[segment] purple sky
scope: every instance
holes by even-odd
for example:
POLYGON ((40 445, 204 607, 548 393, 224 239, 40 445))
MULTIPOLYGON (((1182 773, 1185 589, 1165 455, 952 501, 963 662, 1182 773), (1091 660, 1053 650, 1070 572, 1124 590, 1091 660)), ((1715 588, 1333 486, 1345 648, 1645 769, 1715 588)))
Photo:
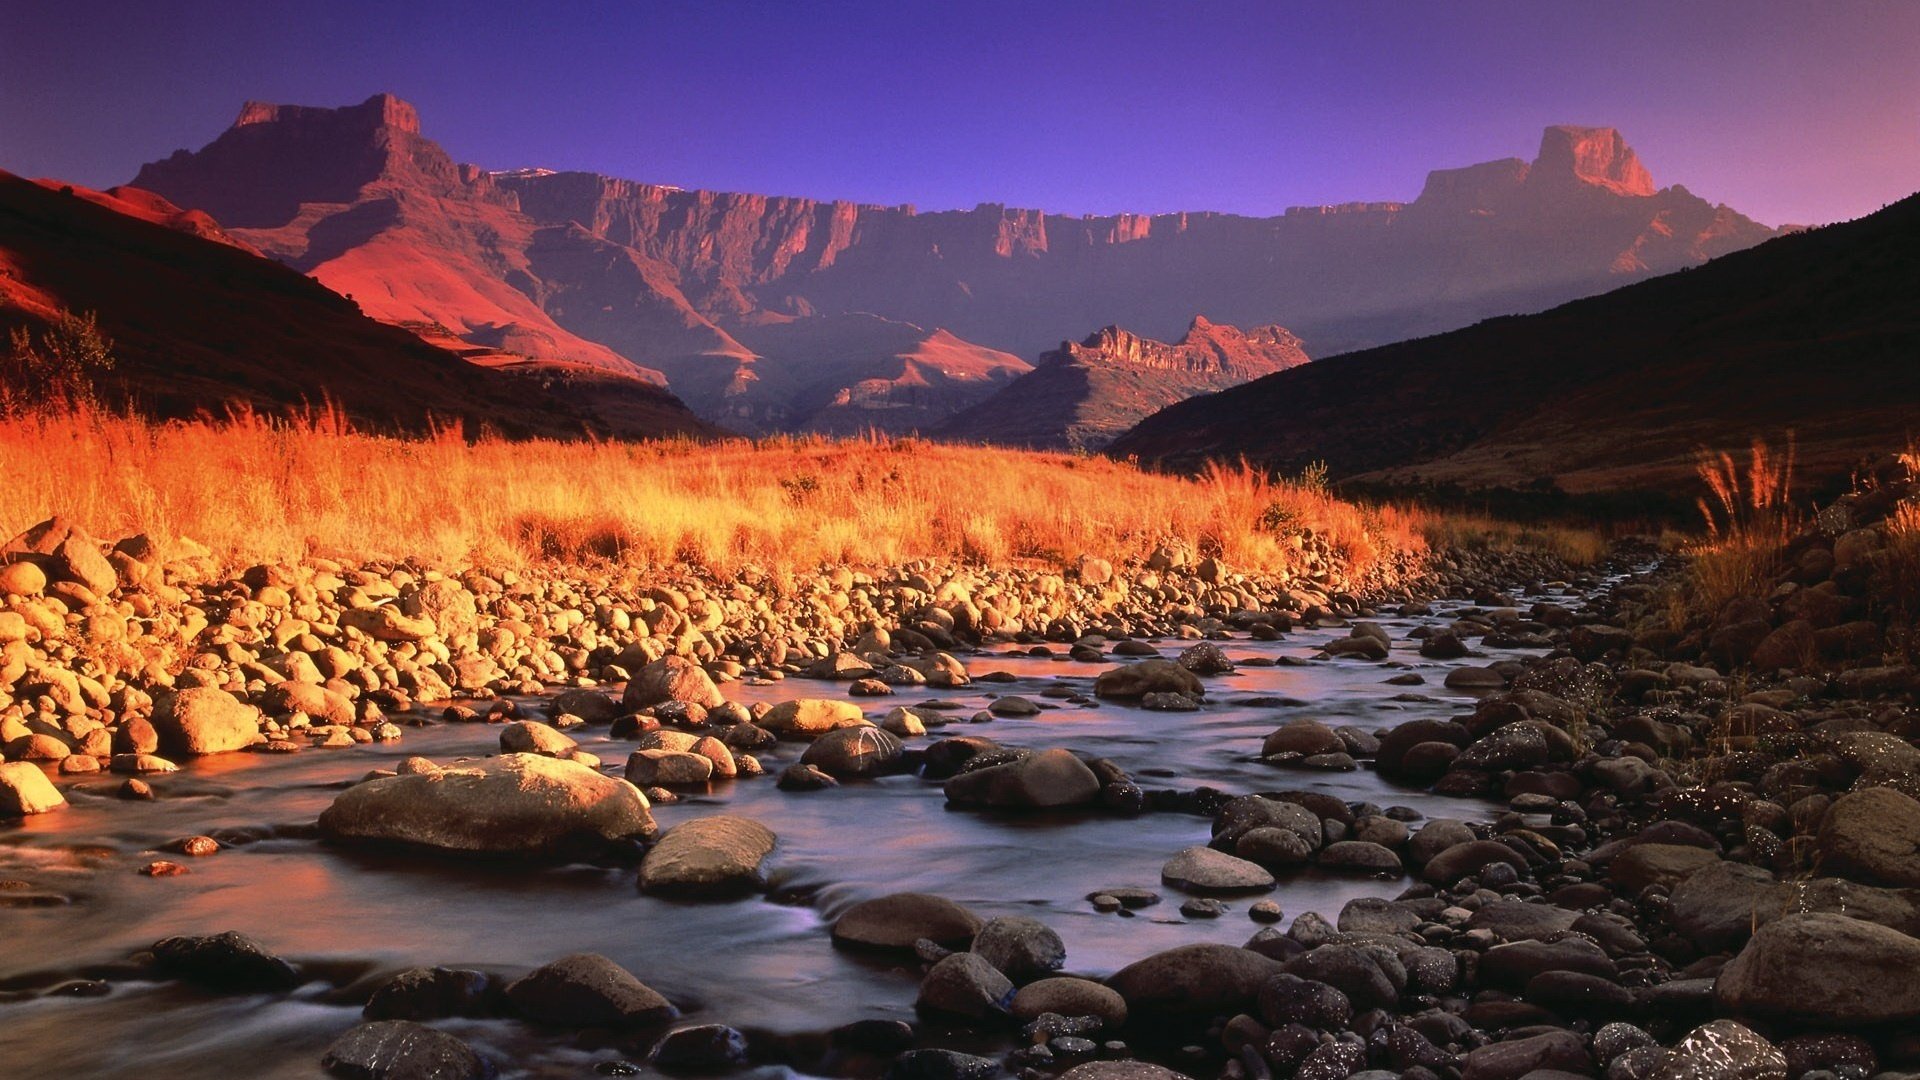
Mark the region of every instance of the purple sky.
POLYGON ((513 3, 300 5, 185 1, 181 3, 15 4, 0 35, 0 168, 101 186, 127 181, 144 161, 212 140, 247 99, 343 105, 389 89, 419 105, 425 129, 457 158, 495 168, 542 164, 696 187, 950 208, 990 201, 1062 212, 1220 210, 1271 215, 1292 204, 1414 197, 1427 169, 1535 152, 1540 127, 1563 122, 1620 127, 1660 184, 1679 183, 1771 224, 1851 218, 1920 189, 1920 4, 1900 0, 1433 3, 784 3, 513 3))

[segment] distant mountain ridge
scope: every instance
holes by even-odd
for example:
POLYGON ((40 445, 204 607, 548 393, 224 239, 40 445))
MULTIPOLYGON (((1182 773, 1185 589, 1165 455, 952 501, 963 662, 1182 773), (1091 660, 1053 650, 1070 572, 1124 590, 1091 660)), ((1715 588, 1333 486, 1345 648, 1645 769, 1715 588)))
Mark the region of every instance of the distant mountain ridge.
POLYGON ((1691 270, 1637 283, 1540 313, 1494 319, 1450 333, 1331 358, 1166 408, 1115 442, 1108 452, 1178 469, 1243 458, 1285 473, 1324 460, 1338 477, 1390 483, 1521 489, 1555 486, 1573 493, 1689 490, 1698 451, 1740 451, 1758 437, 1781 449, 1791 435, 1804 481, 1843 480, 1855 465, 1910 445, 1920 431, 1920 272, 1919 194, 1859 220, 1786 236, 1691 270))
POLYGON ((1244 332, 1197 316, 1179 342, 1158 342, 1110 325, 1077 342, 1067 342, 1042 356, 1037 366, 985 401, 957 415, 934 432, 942 438, 1043 448, 1097 450, 1144 418, 1176 402, 1309 362, 1298 338, 1280 326, 1262 326, 1244 332))
POLYGON ((240 240, 317 277, 386 322, 436 325, 502 356, 644 380, 656 371, 702 415, 749 432, 841 424, 841 401, 870 421, 927 430, 994 393, 1019 362, 1096 326, 1123 325, 1153 341, 1176 338, 1199 311, 1232 326, 1285 325, 1321 354, 1441 331, 1493 315, 1532 310, 1744 248, 1774 231, 1675 186, 1659 189, 1619 133, 1607 128, 1550 127, 1535 157, 1433 172, 1416 200, 1296 209, 1269 219, 1210 213, 1073 217, 992 205, 956 212, 693 190, 584 173, 460 166, 423 134, 414 107, 387 94, 339 109, 249 103, 229 130, 199 152, 182 151, 142 169, 135 184, 210 214, 240 240), (912 332, 966 362, 946 371, 895 362, 912 332))

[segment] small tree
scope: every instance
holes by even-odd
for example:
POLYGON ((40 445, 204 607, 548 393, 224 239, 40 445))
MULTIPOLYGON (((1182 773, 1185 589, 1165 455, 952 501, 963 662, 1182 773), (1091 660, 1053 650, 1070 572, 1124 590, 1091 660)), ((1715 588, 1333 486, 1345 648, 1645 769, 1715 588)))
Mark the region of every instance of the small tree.
POLYGON ((14 327, 9 336, 9 347, 0 360, 0 411, 10 415, 28 411, 81 407, 95 402, 94 378, 116 366, 112 342, 100 331, 95 313, 76 314, 63 309, 38 332, 26 327, 14 327))

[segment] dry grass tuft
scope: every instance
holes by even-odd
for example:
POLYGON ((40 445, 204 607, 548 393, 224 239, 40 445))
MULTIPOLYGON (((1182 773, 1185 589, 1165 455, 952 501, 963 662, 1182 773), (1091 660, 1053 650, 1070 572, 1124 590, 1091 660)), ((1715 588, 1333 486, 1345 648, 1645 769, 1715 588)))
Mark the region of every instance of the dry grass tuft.
POLYGON ((1736 597, 1765 595, 1782 566, 1783 550, 1803 520, 1790 498, 1796 453, 1791 438, 1784 453, 1776 453, 1763 441, 1755 439, 1743 468, 1731 453, 1703 454, 1696 468, 1709 493, 1698 502, 1706 526, 1706 539, 1690 547, 1690 588, 1683 607, 1676 609, 1676 617, 1717 614, 1736 597))
POLYGON ((1193 480, 1156 475, 1108 460, 878 438, 844 441, 800 438, 718 444, 467 441, 451 430, 417 441, 355 433, 337 413, 321 410, 288 422, 241 414, 218 420, 159 422, 97 413, 20 417, 0 422, 0 529, 16 530, 59 510, 106 536, 145 530, 163 538, 191 537, 232 562, 323 556, 350 559, 416 557, 443 565, 614 560, 634 565, 690 564, 727 577, 747 568, 786 573, 831 564, 881 566, 934 558, 980 564, 1067 564, 1088 553, 1122 561, 1170 541, 1248 572, 1306 575, 1323 569, 1342 582, 1394 580, 1422 560, 1433 521, 1418 511, 1344 503, 1313 483, 1273 481, 1247 468, 1216 468, 1193 480))

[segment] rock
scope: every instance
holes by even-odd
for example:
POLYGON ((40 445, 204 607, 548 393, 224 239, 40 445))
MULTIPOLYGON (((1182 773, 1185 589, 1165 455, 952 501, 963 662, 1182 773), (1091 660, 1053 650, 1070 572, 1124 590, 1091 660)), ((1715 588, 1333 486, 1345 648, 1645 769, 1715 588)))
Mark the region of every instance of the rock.
POLYGON ((1475 875, 1494 863, 1505 863, 1523 872, 1528 868, 1525 858, 1506 844, 1491 840, 1474 840, 1447 848, 1428 861, 1422 874, 1426 881, 1436 885, 1451 885, 1466 877, 1475 875))
POLYGON ((1788 1073, 1786 1056, 1756 1032, 1734 1021, 1722 1019, 1695 1028, 1660 1059, 1647 1080, 1786 1080, 1788 1073))
POLYGON ((664 1072, 713 1073, 727 1071, 745 1064, 748 1059, 748 1044, 746 1036, 735 1028, 718 1024, 707 1024, 673 1031, 666 1036, 653 1052, 653 1064, 664 1072))
POLYGON ((997 1060, 941 1049, 920 1049, 907 1051, 895 1058, 884 1074, 885 1080, 988 1080, 1001 1072, 1001 1065, 997 1060))
POLYGON ((1736 1016, 1775 1019, 1801 1024, 1842 1029, 1920 1020, 1920 980, 1912 976, 1920 967, 1920 940, 1879 925, 1835 913, 1788 914, 1761 927, 1742 951, 1720 972, 1713 991, 1721 1010, 1736 1016))
POLYGON ((1293 759, 1323 754, 1344 753, 1347 746, 1334 731, 1326 725, 1311 719, 1299 718, 1290 721, 1268 735, 1262 743, 1261 756, 1270 759, 1278 757, 1293 759))
POLYGON ((1488 1044, 1468 1053, 1464 1059, 1463 1080, 1518 1080, 1527 1074, 1543 1070, 1589 1076, 1593 1070, 1593 1062, 1580 1036, 1570 1031, 1553 1031, 1529 1037, 1488 1044))
POLYGON ((40 595, 45 589, 48 582, 44 571, 35 563, 28 561, 17 561, 0 565, 0 597, 30 597, 40 595))
POLYGON ((1618 977, 1617 966, 1601 947, 1582 935, 1570 934, 1544 940, 1523 940, 1494 946, 1480 956, 1479 978, 1485 984, 1517 990, 1524 989, 1532 979, 1544 972, 1569 971, 1611 979, 1618 977))
POLYGON ((1027 755, 1015 761, 960 773, 947 781, 944 790, 948 802, 963 806, 981 806, 1010 809, 1040 809, 1086 805, 1100 798, 1101 786, 1098 776, 1074 754, 1064 749, 1053 749, 1027 755))
POLYGON ((1177 659, 1180 666, 1198 675, 1213 675, 1229 673, 1235 670, 1235 665, 1215 643, 1201 642, 1182 650, 1177 659))
POLYGON ((157 703, 151 721, 165 748, 175 757, 190 757, 241 750, 259 740, 260 712, 222 690, 212 687, 195 687, 176 692, 157 703))
POLYGON ((767 885, 761 866, 776 844, 775 833, 754 820, 730 815, 715 815, 686 821, 666 831, 644 857, 639 874, 639 887, 648 893, 704 898, 735 896, 759 891, 767 885))
POLYGON ((566 1028, 628 1028, 648 1026, 672 1020, 679 1013, 667 1000, 610 959, 595 953, 576 953, 558 959, 511 983, 506 989, 506 999, 517 1014, 538 1024, 566 1028))
POLYGON ((1487 929, 1504 942, 1523 940, 1539 940, 1570 929, 1578 917, 1576 913, 1551 904, 1529 903, 1514 899, 1504 899, 1484 904, 1464 924, 1468 930, 1487 929))
POLYGON ((1162 865, 1162 880, 1167 884, 1197 893, 1232 893, 1270 890, 1276 885, 1273 875, 1257 864, 1204 846, 1196 846, 1182 850, 1162 865))
POLYGON ((459 1038, 408 1020, 379 1020, 358 1025, 332 1042, 321 1061, 323 1068, 331 1074, 353 1080, 484 1080, 494 1074, 490 1063, 459 1038))
POLYGON ((1364 873, 1398 874, 1404 869, 1399 855, 1380 844, 1365 841, 1345 840, 1328 845, 1319 854, 1316 860, 1321 867, 1364 873))
POLYGON ((1608 877, 1632 895, 1654 884, 1670 889, 1706 865, 1719 861, 1719 856, 1709 849, 1682 844, 1642 843, 1629 847, 1614 858, 1608 867, 1608 877))
POLYGON ((1870 883, 1898 886, 1920 886, 1920 802, 1889 787, 1872 787, 1842 795, 1828 810, 1817 834, 1821 869, 1870 883))
POLYGON ((863 779, 881 775, 898 770, 904 751, 901 740, 883 729, 866 724, 832 731, 822 735, 809 746, 800 759, 802 764, 811 765, 840 780, 863 779))
POLYGON ((783 738, 813 738, 833 730, 869 724, 856 704, 836 699, 795 699, 776 704, 760 719, 759 726, 783 738))
POLYGON ((548 704, 549 716, 554 717, 565 715, 576 716, 588 724, 610 724, 621 712, 620 705, 605 693, 590 688, 574 688, 561 691, 548 704))
POLYGON ((1390 1008, 1397 1004, 1406 986, 1407 974, 1404 966, 1392 951, 1373 946, 1338 944, 1323 944, 1287 962, 1284 968, 1287 972, 1303 979, 1324 983, 1341 991, 1357 1009, 1390 1008))
POLYGON ((256 940, 233 930, 206 937, 179 936, 163 939, 150 947, 156 969, 164 975, 222 991, 239 992, 286 990, 298 985, 300 980, 292 965, 271 953, 256 940))
POLYGON ((836 919, 831 932, 832 942, 838 946, 911 952, 922 938, 947 948, 961 948, 969 944, 983 926, 981 920, 961 905, 941 897, 919 893, 896 893, 864 901, 850 908, 836 919))
POLYGON ((1163 692, 1199 697, 1204 693, 1203 684, 1195 674, 1175 662, 1162 659, 1147 659, 1109 669, 1095 679, 1095 694, 1100 697, 1123 700, 1141 698, 1150 693, 1163 692))
POLYGON ((1519 771, 1534 768, 1547 762, 1551 753, 1546 736, 1531 724, 1518 723, 1499 728, 1465 748, 1454 760, 1452 768, 1496 772, 1519 771))
POLYGON ((838 786, 838 781, 831 776, 813 766, 799 763, 795 763, 783 770, 776 784, 777 788, 784 791, 815 791, 838 786))
POLYGON ((1066 954, 1065 946, 1058 934, 1038 920, 1020 916, 1005 916, 989 920, 975 936, 970 949, 1017 984, 1028 983, 1057 971, 1064 965, 1066 954))
POLYGON ((502 753, 532 753, 552 757, 566 757, 574 751, 578 744, 571 738, 549 725, 535 721, 516 721, 502 729, 499 740, 502 753))
POLYGON ((1020 988, 1011 1000, 1011 1011, 1016 1020, 1029 1021, 1047 1013, 1065 1016, 1096 1016, 1102 1019, 1110 1030, 1116 1030, 1125 1025, 1128 1015, 1126 1002, 1116 991, 1098 982, 1080 978, 1058 976, 1036 980, 1020 988))
POLYGON ((638 788, 705 785, 714 774, 714 763, 712 759, 698 753, 660 749, 640 749, 632 752, 627 761, 624 774, 627 782, 638 788))
POLYGON ((1005 1012, 1014 991, 1012 982, 983 957, 971 952, 957 952, 948 955, 933 965, 923 980, 916 1003, 919 1008, 932 1012, 974 1019, 983 1019, 1005 1012))
POLYGON ((1353 1014, 1353 1006, 1346 994, 1328 984, 1283 973, 1268 980, 1259 991, 1259 1015, 1271 1027, 1278 1028, 1290 1024, 1300 1024, 1318 1031, 1336 1031, 1345 1029, 1353 1014))
POLYGON ((1770 631, 1754 648, 1748 662, 1758 672, 1770 672, 1782 670, 1800 670, 1818 661, 1818 652, 1813 624, 1805 619, 1793 619, 1770 631))
POLYGON ((1058 1080, 1190 1080, 1186 1075, 1161 1066, 1138 1060, 1124 1059, 1087 1062, 1076 1066, 1061 1074, 1058 1080))
POLYGON ((688 702, 710 709, 723 704, 725 699, 704 669, 687 658, 673 655, 646 664, 635 673, 623 692, 621 706, 629 711, 672 701, 688 702))
POLYGON ((408 969, 395 975, 374 990, 363 1010, 363 1016, 371 1020, 422 1020, 453 1016, 478 1015, 484 1011, 493 982, 488 975, 477 970, 421 967, 408 969))
POLYGON ((352 701, 342 694, 326 687, 312 683, 288 680, 268 687, 257 700, 264 711, 277 716, 285 716, 296 712, 304 713, 314 722, 352 726, 356 719, 352 701))
POLYGON ((27 762, 0 763, 0 818, 21 817, 48 812, 66 806, 66 800, 38 765, 27 762))
POLYGON ((1458 635, 1451 631, 1441 630, 1432 634, 1422 642, 1419 652, 1422 656, 1430 659, 1449 660, 1462 658, 1468 654, 1468 648, 1458 635))
POLYGON ((1278 962, 1251 950, 1217 944, 1192 944, 1165 950, 1128 965, 1106 981, 1125 1000, 1133 1023, 1159 1023, 1194 1020, 1244 1011, 1254 1004, 1262 984, 1283 970, 1278 962))
POLYGON ((510 754, 470 764, 450 766, 431 774, 408 774, 365 781, 341 793, 320 817, 320 830, 327 839, 343 842, 372 841, 417 845, 446 851, 541 857, 653 834, 655 827, 646 798, 629 782, 604 776, 582 764, 526 754, 510 754))

